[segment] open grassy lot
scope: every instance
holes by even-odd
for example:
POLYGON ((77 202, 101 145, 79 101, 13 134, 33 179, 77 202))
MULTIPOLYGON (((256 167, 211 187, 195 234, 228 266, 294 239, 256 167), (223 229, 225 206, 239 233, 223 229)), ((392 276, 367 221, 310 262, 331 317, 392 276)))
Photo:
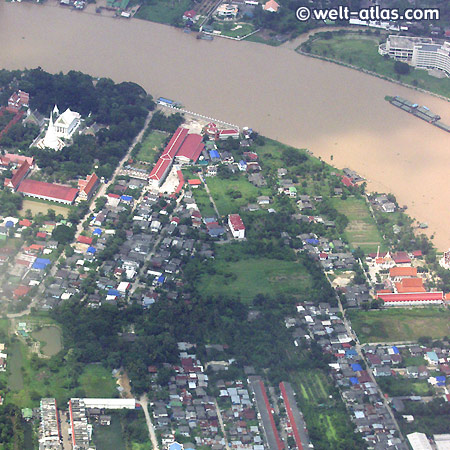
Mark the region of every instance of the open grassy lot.
POLYGON ((394 79, 398 79, 403 82, 428 90, 450 98, 450 79, 439 79, 431 76, 424 70, 411 69, 410 74, 398 76, 394 69, 395 60, 387 59, 378 54, 378 50, 379 38, 355 33, 348 33, 343 35, 335 34, 332 39, 324 39, 318 38, 311 43, 311 53, 334 59, 363 68, 394 79))
POLYGON ((86 367, 79 379, 80 385, 84 390, 87 397, 115 397, 117 392, 117 385, 109 370, 99 364, 91 364, 86 367))
POLYGON ((196 189, 193 189, 193 195, 203 217, 215 217, 216 215, 213 207, 210 201, 210 199, 204 187, 205 186, 201 186, 196 189))
POLYGON ((351 320, 353 328, 357 334, 361 342, 385 342, 408 341, 415 341, 421 337, 428 336, 434 339, 439 339, 445 336, 450 336, 450 313, 447 309, 435 308, 421 308, 419 309, 398 309, 374 311, 349 311, 348 314, 351 320))
POLYGON ((26 210, 31 210, 33 217, 39 213, 47 214, 47 210, 51 209, 55 211, 56 215, 60 214, 67 218, 70 209, 69 207, 65 207, 55 203, 36 200, 27 198, 23 200, 22 208, 20 212, 23 214, 26 210))
POLYGON ((200 281, 200 290, 207 295, 216 295, 225 294, 238 296, 245 302, 249 302, 258 294, 263 294, 275 296, 280 294, 303 295, 311 287, 311 279, 303 265, 299 262, 276 260, 265 258, 255 258, 245 259, 235 262, 229 262, 223 261, 216 257, 217 261, 212 263, 215 271, 215 275, 205 274, 200 281))
POLYGON ((106 426, 94 425, 93 435, 93 439, 96 446, 97 450, 108 450, 112 448, 119 450, 126 450, 122 432, 122 426, 119 414, 111 414, 111 426, 106 426))
POLYGON ((432 395, 434 390, 429 383, 425 380, 417 380, 404 378, 384 377, 379 377, 378 382, 383 392, 386 393, 392 397, 399 396, 407 396, 412 395, 425 396, 432 395))
POLYGON ((135 17, 155 22, 166 24, 174 24, 177 20, 181 20, 184 12, 193 8, 194 2, 190 0, 152 0, 141 7, 135 17))
POLYGON ((154 162, 155 158, 162 146, 167 136, 167 134, 163 132, 155 130, 148 134, 142 142, 141 148, 136 158, 137 160, 147 162, 154 162))
POLYGON ((303 370, 293 376, 293 386, 297 394, 297 400, 300 408, 305 416, 305 419, 309 426, 314 426, 319 428, 325 436, 330 445, 329 448, 333 448, 339 438, 337 428, 342 428, 342 424, 350 420, 345 415, 345 411, 337 408, 336 400, 333 395, 338 395, 333 392, 333 388, 325 373, 318 369, 303 370))
POLYGON ((240 208, 250 203, 255 203, 258 196, 270 194, 270 189, 266 188, 257 188, 250 183, 245 176, 241 176, 237 179, 222 179, 218 177, 209 178, 206 181, 220 214, 225 216, 231 213, 239 213, 240 208))
POLYGON ((89 365, 82 369, 82 373, 78 379, 74 378, 73 368, 57 357, 50 359, 41 359, 32 354, 28 346, 16 339, 8 350, 8 387, 11 391, 7 398, 7 402, 12 402, 21 407, 36 407, 39 403, 39 399, 43 397, 55 397, 60 405, 65 403, 70 396, 114 397, 117 393, 115 381, 108 370, 99 365, 89 365))
POLYGON ((366 204, 364 199, 352 198, 347 198, 345 201, 340 198, 332 198, 333 206, 341 213, 348 217, 349 223, 345 230, 346 237, 353 248, 361 247, 364 252, 373 252, 377 251, 377 247, 383 243, 382 238, 366 204))
POLYGON ((255 30, 253 24, 247 23, 233 23, 225 22, 227 23, 218 22, 214 22, 214 29, 222 32, 220 34, 227 36, 235 38, 239 38, 243 37, 247 35, 255 30))

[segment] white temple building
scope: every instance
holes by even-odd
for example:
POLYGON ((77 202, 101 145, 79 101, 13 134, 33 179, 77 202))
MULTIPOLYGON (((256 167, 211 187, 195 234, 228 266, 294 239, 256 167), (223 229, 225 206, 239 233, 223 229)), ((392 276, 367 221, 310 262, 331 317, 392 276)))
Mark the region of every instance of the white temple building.
POLYGON ((70 139, 80 124, 81 120, 81 117, 79 113, 72 111, 68 108, 65 112, 59 115, 59 111, 56 105, 50 114, 49 123, 47 130, 44 137, 37 142, 37 147, 41 149, 48 148, 58 151, 62 149, 66 144, 63 139, 70 139), (54 120, 54 116, 56 116, 56 120, 54 120))

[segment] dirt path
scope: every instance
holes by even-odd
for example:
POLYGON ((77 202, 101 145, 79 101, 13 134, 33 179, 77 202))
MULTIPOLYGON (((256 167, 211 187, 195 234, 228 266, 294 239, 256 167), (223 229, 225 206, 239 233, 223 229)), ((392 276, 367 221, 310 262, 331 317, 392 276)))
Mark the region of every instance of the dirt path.
POLYGON ((155 450, 159 450, 159 446, 158 442, 152 421, 150 415, 148 411, 148 402, 146 394, 144 394, 140 399, 139 401, 141 405, 144 412, 149 433, 149 435, 152 445, 152 449, 155 450))

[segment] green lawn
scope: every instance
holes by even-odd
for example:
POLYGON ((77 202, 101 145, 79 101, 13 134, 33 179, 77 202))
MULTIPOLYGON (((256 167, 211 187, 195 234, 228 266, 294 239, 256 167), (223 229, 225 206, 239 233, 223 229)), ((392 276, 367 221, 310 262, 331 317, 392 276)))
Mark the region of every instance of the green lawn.
POLYGON ((248 23, 224 23, 214 22, 214 29, 220 31, 221 31, 222 35, 231 37, 236 38, 240 38, 245 36, 254 31, 255 29, 253 25, 248 23))
POLYGON ((231 213, 239 213, 241 207, 246 205, 249 203, 255 203, 258 196, 263 195, 270 195, 270 188, 257 188, 250 183, 244 175, 240 175, 238 179, 222 179, 218 177, 212 177, 205 180, 210 190, 212 196, 221 215, 225 216, 231 213))
POLYGON ((348 218, 349 222, 345 230, 346 237, 353 248, 359 247, 366 252, 376 252, 379 245, 383 248, 383 241, 375 222, 371 215, 367 205, 364 199, 354 198, 347 198, 345 201, 340 198, 333 198, 332 201, 334 207, 348 218))
POLYGON ((193 192, 195 200, 203 217, 215 217, 216 214, 212 205, 209 197, 204 187, 202 185, 196 189, 193 189, 193 192))
POLYGON ((425 380, 417 380, 400 377, 396 378, 392 377, 378 377, 377 380, 379 384, 382 391, 386 393, 392 397, 399 396, 407 396, 412 395, 427 396, 433 394, 433 389, 429 383, 425 380))
POLYGON ((141 7, 135 17, 155 22, 166 24, 172 24, 176 21, 181 20, 184 12, 193 8, 194 2, 191 0, 151 0, 148 4, 141 6, 141 7))
POLYGON ((91 364, 86 367, 83 373, 79 378, 80 384, 87 397, 116 397, 118 392, 116 388, 117 386, 115 380, 112 376, 110 371, 101 365, 91 364))
MULTIPOLYGON (((394 60, 385 58, 378 54, 378 49, 379 39, 372 36, 360 35, 357 33, 348 33, 344 35, 334 34, 333 38, 328 40, 319 38, 315 40, 311 43, 311 52, 320 56, 328 57, 372 71, 377 73, 418 87, 450 98, 450 78, 439 79, 431 76, 424 70, 411 69, 411 72, 407 75, 398 76, 394 69, 394 60)), ((381 38, 384 43, 385 39, 381 38)))
POLYGON ((166 133, 158 131, 153 131, 148 134, 142 142, 141 148, 136 158, 137 160, 151 163, 154 162, 155 158, 159 151, 162 147, 167 135, 166 133))
POLYGON ((446 336, 450 336, 450 310, 439 308, 421 308, 419 309, 398 309, 375 311, 349 311, 348 314, 351 320, 353 328, 362 343, 371 342, 417 341, 418 338, 428 336, 434 339, 440 339, 446 336))
POLYGON ((93 434, 93 440, 96 446, 97 450, 109 450, 113 448, 116 450, 126 450, 126 448, 123 437, 121 420, 119 414, 111 414, 111 426, 106 426, 94 425, 93 434))
POLYGON ((235 262, 229 262, 223 261, 216 257, 216 261, 211 264, 216 274, 204 274, 200 280, 200 291, 207 295, 218 295, 223 294, 239 296, 245 302, 250 302, 258 294, 263 294, 275 296, 280 294, 303 295, 312 287, 310 278, 305 268, 298 262, 277 260, 265 258, 253 258, 245 259, 235 262))

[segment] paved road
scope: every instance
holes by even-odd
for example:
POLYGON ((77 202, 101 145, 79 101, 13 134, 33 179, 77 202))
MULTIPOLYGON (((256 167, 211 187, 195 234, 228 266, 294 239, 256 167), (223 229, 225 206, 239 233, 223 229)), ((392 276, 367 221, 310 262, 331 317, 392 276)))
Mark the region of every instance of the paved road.
POLYGON ((139 401, 141 405, 144 412, 145 417, 149 433, 149 435, 152 445, 152 450, 159 450, 159 446, 158 442, 152 421, 150 415, 148 411, 148 402, 146 394, 144 394, 140 399, 139 401))

